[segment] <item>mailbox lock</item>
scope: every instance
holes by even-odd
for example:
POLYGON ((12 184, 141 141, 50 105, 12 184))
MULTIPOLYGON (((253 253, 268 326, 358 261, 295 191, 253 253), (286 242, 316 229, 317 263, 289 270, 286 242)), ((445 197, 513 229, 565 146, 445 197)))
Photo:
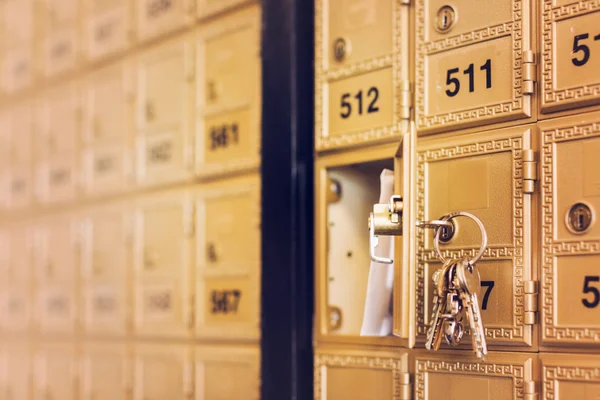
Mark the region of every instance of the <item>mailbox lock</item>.
POLYGON ((443 5, 438 11, 436 16, 435 25, 434 25, 436 30, 441 33, 446 33, 450 31, 457 19, 457 15, 455 10, 452 6, 448 5, 443 5))
POLYGON ((218 255, 216 247, 214 243, 208 243, 207 246, 207 258, 209 262, 214 263, 218 261, 218 255))
POLYGON ((439 228, 441 230, 440 235, 440 242, 444 243, 448 243, 454 236, 456 231, 456 226, 454 220, 450 220, 451 225, 449 226, 443 226, 439 228))
POLYGON ((593 221, 594 217, 593 213, 591 209, 587 204, 581 203, 575 203, 569 210, 566 217, 567 228, 574 233, 584 233, 591 225, 593 221))
POLYGON ((343 38, 338 38, 334 41, 333 46, 333 52, 335 60, 339 62, 342 62, 350 52, 350 47, 349 42, 345 41, 347 40, 343 38))

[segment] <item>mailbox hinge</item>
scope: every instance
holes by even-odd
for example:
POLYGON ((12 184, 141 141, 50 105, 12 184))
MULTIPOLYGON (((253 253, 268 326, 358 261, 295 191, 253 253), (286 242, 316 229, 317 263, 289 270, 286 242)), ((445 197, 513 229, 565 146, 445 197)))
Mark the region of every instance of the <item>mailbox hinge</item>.
POLYGON ((525 50, 523 53, 523 70, 522 93, 525 94, 533 94, 534 90, 534 84, 536 80, 536 66, 535 53, 531 50, 525 50))
POLYGON ((538 310, 538 282, 533 280, 524 281, 524 299, 523 303, 524 323, 526 325, 534 325, 536 322, 536 317, 538 310))
POLYGON ((537 163, 534 150, 530 149, 524 149, 523 152, 523 192, 529 194, 534 192, 535 188, 535 182, 537 179, 537 163))
POLYGON ((412 386, 411 381, 410 374, 405 372, 403 373, 398 371, 399 377, 398 378, 400 384, 399 385, 397 394, 394 397, 400 400, 412 400, 412 386))
POLYGON ((410 81, 404 80, 399 82, 399 117, 406 120, 410 119, 410 111, 412 107, 412 94, 410 81))
POLYGON ((538 395, 536 389, 536 385, 534 381, 529 380, 524 382, 524 400, 536 400, 538 399, 538 395))

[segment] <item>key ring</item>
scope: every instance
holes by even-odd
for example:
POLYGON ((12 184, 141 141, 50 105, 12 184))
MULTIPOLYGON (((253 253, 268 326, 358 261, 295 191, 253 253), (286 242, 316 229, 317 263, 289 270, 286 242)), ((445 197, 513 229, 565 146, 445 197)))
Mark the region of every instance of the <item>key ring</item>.
MULTIPOLYGON (((481 259, 486 249, 487 245, 487 233, 484 226, 482 222, 479 218, 472 214, 468 212, 454 212, 440 218, 443 221, 449 221, 459 216, 471 218, 478 226, 481 232, 482 243, 479 251, 472 260, 468 260, 470 264, 474 264, 481 259)), ((444 264, 447 260, 442 254, 439 247, 439 243, 441 231, 437 226, 435 230, 434 243, 434 248, 438 257, 444 264)))

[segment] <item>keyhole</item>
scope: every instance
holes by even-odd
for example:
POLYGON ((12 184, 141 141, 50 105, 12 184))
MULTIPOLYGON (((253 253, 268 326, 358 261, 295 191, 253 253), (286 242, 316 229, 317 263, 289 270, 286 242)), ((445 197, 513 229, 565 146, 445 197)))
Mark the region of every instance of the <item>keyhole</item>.
POLYGON ((334 41, 333 48, 334 56, 335 60, 339 62, 343 61, 346 57, 349 51, 349 47, 347 41, 343 38, 338 38, 334 41))
POLYGON ((435 27, 438 32, 442 33, 446 33, 451 29, 455 22, 457 18, 454 8, 448 5, 445 5, 438 10, 436 20, 435 27))
POLYGON ((451 225, 450 227, 445 226, 439 229, 441 229, 441 230, 439 238, 441 242, 446 243, 450 241, 453 237, 455 233, 456 229, 455 222, 452 220, 450 221, 451 225))
POLYGON ((593 215, 592 211, 589 206, 583 203, 575 203, 569 210, 567 217, 567 227, 574 233, 582 233, 586 231, 591 225, 593 220, 593 215))

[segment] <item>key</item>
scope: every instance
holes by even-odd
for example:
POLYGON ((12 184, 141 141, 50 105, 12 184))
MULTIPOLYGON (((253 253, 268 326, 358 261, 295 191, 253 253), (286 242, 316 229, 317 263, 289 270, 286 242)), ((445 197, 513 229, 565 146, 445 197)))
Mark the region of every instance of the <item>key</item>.
POLYGON ((462 315, 463 309, 462 301, 459 292, 454 283, 456 270, 456 262, 449 268, 447 273, 448 285, 448 289, 446 307, 446 311, 443 317, 446 322, 445 337, 446 341, 450 346, 454 347, 458 345, 462 339, 463 333, 462 315))
POLYGON ((432 278, 433 282, 434 298, 433 300, 434 304, 429 328, 427 332, 427 338, 425 346, 428 350, 438 350, 440 346, 442 337, 442 329, 444 321, 442 315, 446 310, 446 304, 448 285, 448 270, 457 260, 450 260, 444 264, 440 270, 436 271, 432 278))
POLYGON ((458 287, 460 295, 462 299, 468 322, 471 329, 471 337, 474 351, 478 358, 483 358, 487 353, 487 346, 484 328, 482 320, 478 297, 481 287, 480 275, 475 264, 470 264, 467 258, 462 258, 456 265, 456 272, 454 282, 455 286, 458 287))

